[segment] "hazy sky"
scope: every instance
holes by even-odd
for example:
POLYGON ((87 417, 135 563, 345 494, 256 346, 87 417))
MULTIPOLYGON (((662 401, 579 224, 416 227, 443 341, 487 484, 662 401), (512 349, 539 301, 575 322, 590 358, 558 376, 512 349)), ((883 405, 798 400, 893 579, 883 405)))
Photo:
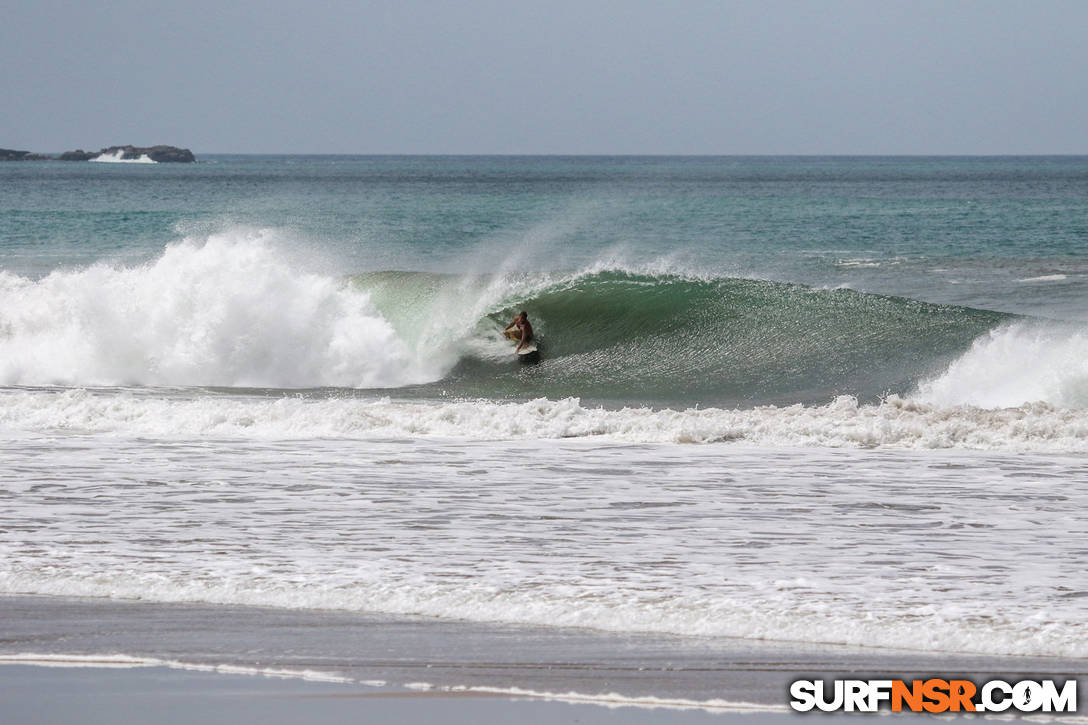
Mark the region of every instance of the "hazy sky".
POLYGON ((702 0, 642 1, 390 0, 86 2, 7 0, 0 29, 0 146, 51 152, 123 143, 180 145, 202 153, 433 153, 932 154, 1088 153, 1088 1, 1058 1, 702 0))

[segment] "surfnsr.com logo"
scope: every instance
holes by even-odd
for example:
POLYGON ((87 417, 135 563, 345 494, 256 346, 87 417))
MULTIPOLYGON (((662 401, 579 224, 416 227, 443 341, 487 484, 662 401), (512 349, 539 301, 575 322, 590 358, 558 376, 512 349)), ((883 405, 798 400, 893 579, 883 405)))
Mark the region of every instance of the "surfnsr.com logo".
POLYGON ((797 712, 821 711, 878 712, 886 703, 894 713, 903 711, 934 713, 957 712, 1003 712, 1011 709, 1020 712, 1075 712, 1077 707, 1077 680, 1071 679, 1058 686, 1054 680, 1024 680, 1013 683, 994 679, 978 685, 968 680, 930 678, 926 680, 835 680, 828 682, 821 680, 796 680, 790 686, 790 706, 797 712))

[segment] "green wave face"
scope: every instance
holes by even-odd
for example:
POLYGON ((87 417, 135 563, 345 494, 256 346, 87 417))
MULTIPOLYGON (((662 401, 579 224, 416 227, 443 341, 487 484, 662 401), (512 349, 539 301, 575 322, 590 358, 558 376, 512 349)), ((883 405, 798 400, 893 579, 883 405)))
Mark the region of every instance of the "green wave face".
POLYGON ((526 398, 576 396, 587 400, 636 402, 665 405, 823 402, 838 394, 853 394, 868 401, 889 392, 903 393, 962 353, 977 336, 1011 318, 1000 313, 841 290, 821 290, 795 285, 734 278, 698 280, 677 276, 605 271, 548 282, 518 284, 417 273, 383 273, 355 278, 380 311, 417 350, 455 351, 455 362, 441 381, 418 389, 424 395, 526 398), (542 343, 542 362, 532 367, 519 366, 497 331, 522 309, 526 310, 542 343))

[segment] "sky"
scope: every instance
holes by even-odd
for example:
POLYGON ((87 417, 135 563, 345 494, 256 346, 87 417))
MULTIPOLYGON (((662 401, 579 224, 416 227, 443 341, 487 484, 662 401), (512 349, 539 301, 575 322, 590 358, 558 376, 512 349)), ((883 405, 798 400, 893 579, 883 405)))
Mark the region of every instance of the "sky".
POLYGON ((129 143, 178 145, 199 153, 494 154, 1088 154, 1088 1, 976 0, 615 0, 452 0, 333 0, 109 1, 7 0, 0 31, 0 147, 49 152, 129 143))

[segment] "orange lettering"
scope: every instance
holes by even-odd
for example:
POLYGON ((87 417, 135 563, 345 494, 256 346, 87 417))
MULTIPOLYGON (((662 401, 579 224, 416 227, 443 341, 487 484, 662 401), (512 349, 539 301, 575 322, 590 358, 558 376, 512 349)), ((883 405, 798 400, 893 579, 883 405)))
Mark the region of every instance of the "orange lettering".
POLYGON ((923 704, 924 710, 931 713, 941 713, 949 710, 949 697, 947 693, 949 689, 949 683, 942 679, 934 679, 924 681, 922 690, 923 694, 929 701, 923 704))
POLYGON ((914 680, 909 688, 903 680, 896 680, 892 682, 891 699, 891 709, 895 712, 901 712, 905 700, 909 709, 914 712, 918 712, 922 710, 923 705, 922 692, 922 681, 918 680, 914 680))
POLYGON ((961 709, 968 712, 975 712, 975 707, 971 699, 976 694, 976 688, 974 684, 967 680, 953 680, 949 682, 950 702, 950 710, 959 712, 961 709))

